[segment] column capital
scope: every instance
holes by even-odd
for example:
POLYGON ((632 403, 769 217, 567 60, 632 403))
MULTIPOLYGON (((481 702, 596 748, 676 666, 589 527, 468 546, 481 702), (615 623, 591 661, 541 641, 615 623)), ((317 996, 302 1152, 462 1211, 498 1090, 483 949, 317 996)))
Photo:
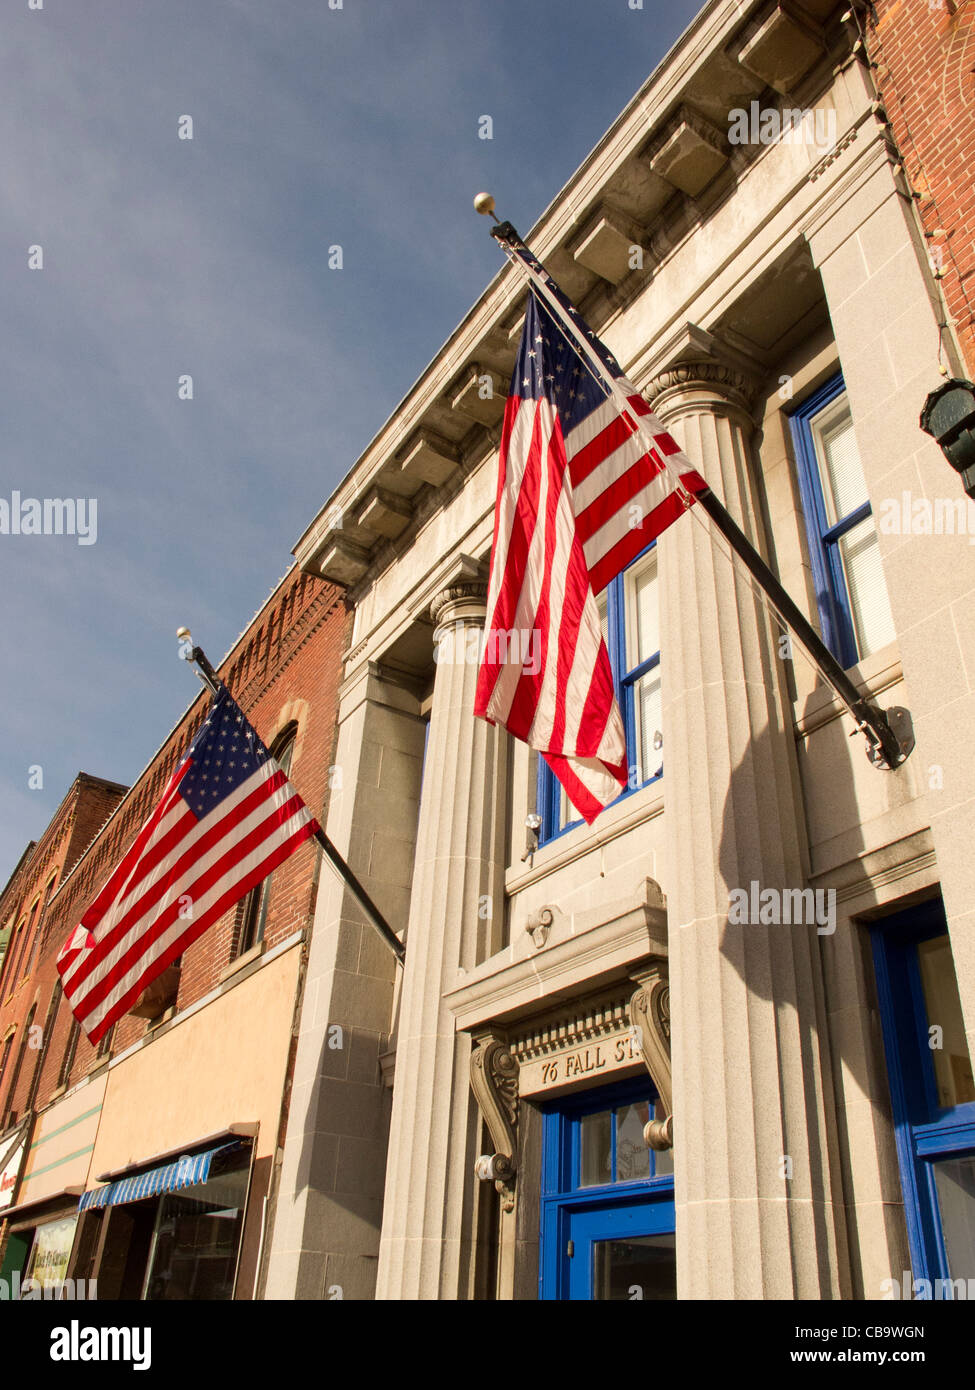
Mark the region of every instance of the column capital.
POLYGON ((722 414, 737 414, 742 423, 754 424, 751 413, 764 373, 761 365, 700 327, 688 322, 665 345, 644 391, 654 411, 666 424, 688 413, 699 413, 704 410, 722 414))
POLYGON ((457 623, 483 626, 486 616, 487 582, 481 579, 471 579, 451 584, 439 591, 430 603, 430 615, 437 629, 457 623))

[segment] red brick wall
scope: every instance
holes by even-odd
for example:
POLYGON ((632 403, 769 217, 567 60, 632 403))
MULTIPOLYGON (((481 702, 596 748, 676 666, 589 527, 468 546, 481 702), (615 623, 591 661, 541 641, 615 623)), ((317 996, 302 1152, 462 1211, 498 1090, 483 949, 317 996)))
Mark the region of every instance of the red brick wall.
MULTIPOLYGON (((261 738, 269 745, 283 728, 296 722, 298 727, 291 776, 297 790, 324 823, 336 731, 335 722, 342 655, 349 639, 351 616, 340 588, 291 569, 218 670, 261 738)), ((36 1005, 34 1022, 43 1026, 57 978, 56 958, 62 944, 155 805, 167 778, 201 723, 208 703, 203 691, 124 800, 93 787, 82 786, 77 810, 58 843, 64 850, 64 885, 53 898, 43 926, 43 944, 27 990, 20 990, 6 1011, 0 1003, 0 1041, 11 1021, 18 1023, 18 1041, 32 1003, 36 1005)), ((318 846, 309 841, 274 873, 264 940, 270 948, 310 923, 317 889, 318 846)), ((213 926, 183 955, 176 1008, 182 1011, 214 989, 233 958, 241 913, 238 905, 213 926)), ((35 1109, 47 1104, 58 1087, 58 1076, 71 1028, 72 1016, 62 1003, 43 1052, 35 1109)), ((13 1107, 19 1114, 26 1100, 37 1052, 27 1052, 14 1095, 8 1097, 16 1047, 0 1095, 0 1116, 13 1107)), ((146 1034, 145 1019, 126 1017, 118 1022, 111 1044, 112 1054, 121 1051, 146 1034)), ((82 1034, 66 1084, 71 1085, 100 1063, 95 1050, 82 1034)), ((45 844, 47 831, 17 881, 46 882, 46 868, 34 873, 34 860, 45 844)), ((187 672, 177 669, 174 679, 185 679, 187 672)))
POLYGON ((942 286, 971 375, 975 373, 975 122, 975 0, 875 0, 864 16, 868 53, 875 66, 875 77, 909 181, 918 196, 918 206, 932 260, 944 270, 942 286))

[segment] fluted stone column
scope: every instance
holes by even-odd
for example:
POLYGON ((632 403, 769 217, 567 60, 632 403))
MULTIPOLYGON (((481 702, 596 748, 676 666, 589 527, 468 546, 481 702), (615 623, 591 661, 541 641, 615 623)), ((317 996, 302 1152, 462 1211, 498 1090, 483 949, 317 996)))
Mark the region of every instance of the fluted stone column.
MULTIPOLYGON (((804 888, 803 815, 777 645, 753 591, 715 542, 710 524, 685 515, 661 537, 658 550, 661 591, 668 920, 672 1023, 678 1295, 682 1298, 821 1299, 848 1295, 847 1261, 840 1195, 832 1190, 828 1041, 824 1021, 819 938, 815 926, 731 925, 728 900, 736 888, 804 888)), ((656 378, 648 392, 655 409, 754 544, 764 551, 749 447, 753 428, 748 406, 752 382, 738 368, 714 358, 680 363, 656 378)))
POLYGON ((444 590, 431 605, 437 666, 424 771, 405 963, 396 1040, 395 1075, 377 1290, 381 1299, 454 1299, 469 1296, 477 1178, 472 1174, 480 1125, 469 1081, 470 1037, 456 1034, 453 1017, 443 1002, 444 991, 457 985, 458 969, 469 969, 501 946, 505 815, 505 735, 473 716, 480 636, 485 622, 485 585, 461 583, 444 590))

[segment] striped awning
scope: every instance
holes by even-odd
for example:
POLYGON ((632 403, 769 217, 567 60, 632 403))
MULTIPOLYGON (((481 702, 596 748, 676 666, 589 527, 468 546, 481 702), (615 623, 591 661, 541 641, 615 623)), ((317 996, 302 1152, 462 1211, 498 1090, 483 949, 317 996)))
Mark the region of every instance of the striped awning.
POLYGON ((239 1139, 192 1155, 184 1155, 175 1161, 149 1170, 84 1192, 79 1201, 79 1211, 136 1201, 167 1192, 175 1192, 188 1187, 204 1183, 208 1180, 211 1164, 215 1156, 243 1146, 239 1139))

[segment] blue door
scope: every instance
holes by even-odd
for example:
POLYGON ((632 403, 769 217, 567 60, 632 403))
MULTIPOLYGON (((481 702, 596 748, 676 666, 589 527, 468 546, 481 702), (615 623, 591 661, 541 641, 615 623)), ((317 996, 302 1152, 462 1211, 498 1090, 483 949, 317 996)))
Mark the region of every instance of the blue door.
POLYGON ((632 1301, 676 1298, 672 1154, 649 1151, 643 1140, 643 1126, 654 1117, 654 1094, 648 1081, 606 1088, 548 1107, 544 1119, 541 1223, 540 1298, 547 1299, 632 1301))
MULTIPOLYGON (((975 1084, 944 911, 940 901, 926 903, 877 922, 872 929, 880 1009, 911 1258, 914 1295, 922 1300, 963 1297, 975 1280, 975 1084)), ((887 1289, 867 1292, 867 1297, 891 1296, 887 1289)))

